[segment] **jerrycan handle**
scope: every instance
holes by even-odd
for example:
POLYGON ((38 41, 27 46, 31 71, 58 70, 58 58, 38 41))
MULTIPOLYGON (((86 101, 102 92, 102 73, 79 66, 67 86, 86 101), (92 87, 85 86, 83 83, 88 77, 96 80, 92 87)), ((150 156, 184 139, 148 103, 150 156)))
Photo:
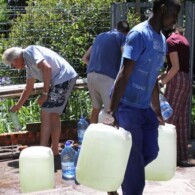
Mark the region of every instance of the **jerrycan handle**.
POLYGON ((103 119, 103 124, 108 125, 115 127, 116 130, 119 130, 119 127, 118 123, 113 115, 112 111, 111 113, 105 113, 104 120, 103 119))

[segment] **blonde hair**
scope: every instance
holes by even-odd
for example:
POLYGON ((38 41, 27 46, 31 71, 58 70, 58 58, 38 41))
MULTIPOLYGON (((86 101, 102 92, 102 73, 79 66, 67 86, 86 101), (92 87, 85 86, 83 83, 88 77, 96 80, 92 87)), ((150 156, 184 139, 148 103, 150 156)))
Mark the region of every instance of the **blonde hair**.
POLYGON ((11 65, 12 61, 19 57, 22 53, 23 49, 19 47, 12 47, 7 49, 6 49, 3 54, 2 57, 3 64, 4 63, 10 65, 11 65))

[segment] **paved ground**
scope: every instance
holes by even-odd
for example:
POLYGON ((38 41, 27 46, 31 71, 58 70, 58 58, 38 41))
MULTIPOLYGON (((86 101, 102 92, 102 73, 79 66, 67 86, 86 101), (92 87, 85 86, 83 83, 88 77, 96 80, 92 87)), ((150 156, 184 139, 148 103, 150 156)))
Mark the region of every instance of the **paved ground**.
MULTIPOLYGON (((152 182, 146 181, 146 186, 143 195, 195 195, 195 167, 189 168, 183 168, 177 167, 175 175, 171 180, 163 182, 152 182)), ((4 194, 7 195, 15 195, 20 194, 19 175, 19 169, 18 171, 19 166, 18 159, 10 159, 6 160, 0 160, 0 195, 4 194)), ((55 189, 46 191, 30 193, 29 195, 87 195, 105 195, 108 193, 100 192, 96 191, 86 187, 78 185, 74 185, 74 184, 70 182, 68 183, 61 179, 61 170, 59 167, 55 173, 55 189)), ((190 157, 195 161, 195 140, 193 140, 189 146, 190 153, 190 157)), ((122 194, 120 189, 117 191, 122 194)))

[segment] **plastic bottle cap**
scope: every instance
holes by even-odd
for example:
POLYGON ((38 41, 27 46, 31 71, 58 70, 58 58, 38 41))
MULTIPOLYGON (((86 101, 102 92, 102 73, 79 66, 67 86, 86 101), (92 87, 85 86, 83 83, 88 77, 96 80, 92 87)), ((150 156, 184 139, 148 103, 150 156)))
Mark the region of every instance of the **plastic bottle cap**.
POLYGON ((75 142, 72 140, 68 140, 65 142, 65 146, 70 146, 75 142))

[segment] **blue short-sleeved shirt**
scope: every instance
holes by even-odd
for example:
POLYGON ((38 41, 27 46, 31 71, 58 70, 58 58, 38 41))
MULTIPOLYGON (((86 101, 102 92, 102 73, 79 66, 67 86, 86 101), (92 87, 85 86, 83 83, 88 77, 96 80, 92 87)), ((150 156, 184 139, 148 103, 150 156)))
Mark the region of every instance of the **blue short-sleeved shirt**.
POLYGON ((40 46, 33 45, 29 46, 23 50, 23 57, 25 62, 26 70, 26 75, 27 79, 32 78, 38 79, 39 81, 43 81, 43 78, 41 70, 37 67, 37 64, 43 60, 45 60, 51 65, 52 71, 52 82, 51 80, 52 85, 56 85, 62 83, 71 79, 77 76, 77 73, 69 63, 57 53, 47 48, 40 46))
POLYGON ((121 47, 124 45, 126 36, 116 30, 111 30, 113 31, 104 32, 98 35, 95 40, 92 46, 89 63, 87 69, 87 73, 94 72, 106 75, 110 77, 115 79, 117 75, 120 68, 120 63, 122 55, 121 54, 121 47))
POLYGON ((134 69, 130 77, 126 88, 125 93, 121 100, 125 104, 135 107, 140 108, 149 108, 151 100, 152 92, 161 68, 163 66, 166 54, 167 48, 166 44, 166 40, 163 34, 161 32, 160 34, 153 30, 148 21, 146 21, 139 24, 132 29, 127 36, 126 41, 124 48, 123 58, 127 58, 132 60, 136 62, 134 69))

